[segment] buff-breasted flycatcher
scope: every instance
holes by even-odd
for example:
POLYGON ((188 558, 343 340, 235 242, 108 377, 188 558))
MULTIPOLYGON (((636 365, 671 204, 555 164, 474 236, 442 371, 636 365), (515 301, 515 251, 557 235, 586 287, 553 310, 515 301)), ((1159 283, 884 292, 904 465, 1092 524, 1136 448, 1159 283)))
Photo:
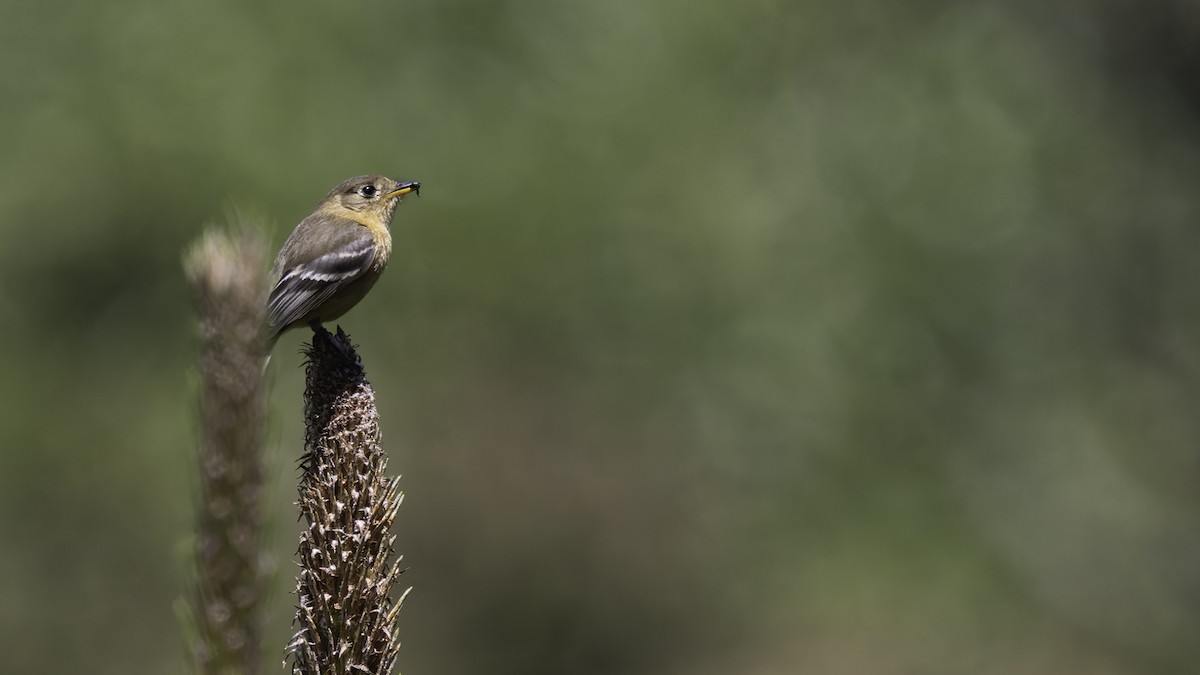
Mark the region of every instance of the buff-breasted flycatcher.
POLYGON ((314 326, 337 319, 358 303, 376 282, 388 262, 392 246, 389 226, 396 208, 404 194, 419 193, 420 182, 398 182, 382 175, 352 177, 338 185, 319 203, 313 213, 299 223, 282 246, 275 263, 272 275, 273 285, 267 303, 267 341, 268 352, 283 331, 299 326, 314 326))

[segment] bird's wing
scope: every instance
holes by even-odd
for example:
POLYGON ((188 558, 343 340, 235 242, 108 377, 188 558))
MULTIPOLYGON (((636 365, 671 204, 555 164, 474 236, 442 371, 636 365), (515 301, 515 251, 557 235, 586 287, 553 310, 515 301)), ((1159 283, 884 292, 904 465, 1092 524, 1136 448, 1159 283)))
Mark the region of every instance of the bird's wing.
POLYGON ((332 297, 339 289, 360 276, 369 269, 376 255, 376 245, 369 231, 364 227, 349 230, 352 234, 331 251, 307 261, 279 271, 279 279, 270 293, 267 304, 267 320, 276 332, 303 318, 332 297))

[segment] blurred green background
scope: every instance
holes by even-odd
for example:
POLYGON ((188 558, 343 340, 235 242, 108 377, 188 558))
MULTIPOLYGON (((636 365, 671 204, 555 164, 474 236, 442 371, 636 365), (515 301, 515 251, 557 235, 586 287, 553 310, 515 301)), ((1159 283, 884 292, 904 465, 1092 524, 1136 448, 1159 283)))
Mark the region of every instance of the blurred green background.
MULTIPOLYGON (((174 606, 184 586, 192 528, 195 346, 189 293, 179 268, 182 249, 232 206, 270 221, 275 246, 337 181, 371 171, 424 183, 397 213, 393 265, 367 301, 341 322, 358 342, 376 388, 393 470, 404 474, 399 546, 410 565, 399 668, 406 673, 880 673, 1191 673, 1200 656, 1200 134, 1200 4, 1193 0, 1028 2, 744 1, 156 2, 6 2, 0 11, 0 346, 7 355, 0 403, 0 629, 5 673, 186 673, 174 606)), ((295 461, 302 451, 300 331, 281 340, 272 365, 272 548, 279 553, 265 657, 274 673, 290 633, 295 461)))

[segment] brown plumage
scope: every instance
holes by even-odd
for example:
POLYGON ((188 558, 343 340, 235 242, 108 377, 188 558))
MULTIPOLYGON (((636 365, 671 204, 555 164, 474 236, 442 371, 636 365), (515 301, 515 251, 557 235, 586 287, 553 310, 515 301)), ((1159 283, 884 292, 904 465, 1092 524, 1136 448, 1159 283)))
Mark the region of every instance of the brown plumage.
POLYGON ((337 319, 359 302, 374 284, 388 263, 391 250, 390 223, 397 205, 406 193, 419 192, 420 182, 400 182, 378 175, 351 178, 338 185, 319 203, 313 213, 299 223, 283 245, 276 260, 272 276, 273 284, 267 303, 267 338, 269 351, 282 332, 298 326, 319 324, 337 319))

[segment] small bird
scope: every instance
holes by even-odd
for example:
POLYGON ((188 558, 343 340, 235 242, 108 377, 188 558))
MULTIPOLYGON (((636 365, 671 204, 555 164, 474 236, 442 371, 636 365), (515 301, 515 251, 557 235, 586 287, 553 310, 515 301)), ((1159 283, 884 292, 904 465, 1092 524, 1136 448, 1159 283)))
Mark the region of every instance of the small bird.
POLYGON ((268 353, 283 332, 295 327, 308 325, 317 328, 320 324, 337 319, 358 303, 375 283, 388 263, 392 245, 389 228, 394 212, 402 197, 410 193, 419 193, 420 182, 399 182, 383 176, 372 175, 351 178, 338 185, 319 203, 313 213, 299 223, 282 246, 272 272, 273 286, 267 301, 267 349, 268 353))

